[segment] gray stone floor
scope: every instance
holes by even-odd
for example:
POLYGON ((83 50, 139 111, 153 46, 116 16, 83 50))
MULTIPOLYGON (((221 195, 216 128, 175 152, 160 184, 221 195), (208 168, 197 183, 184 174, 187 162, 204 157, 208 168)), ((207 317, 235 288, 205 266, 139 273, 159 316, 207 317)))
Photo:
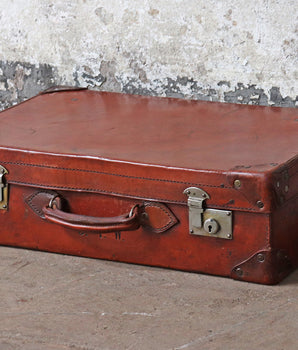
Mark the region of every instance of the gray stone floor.
POLYGON ((0 349, 48 350, 142 349, 146 350, 195 349, 276 349, 281 350, 298 349, 298 270, 278 286, 265 286, 234 281, 229 279, 162 269, 67 256, 12 248, 0 247, 0 274, 1 278, 0 301, 0 349))

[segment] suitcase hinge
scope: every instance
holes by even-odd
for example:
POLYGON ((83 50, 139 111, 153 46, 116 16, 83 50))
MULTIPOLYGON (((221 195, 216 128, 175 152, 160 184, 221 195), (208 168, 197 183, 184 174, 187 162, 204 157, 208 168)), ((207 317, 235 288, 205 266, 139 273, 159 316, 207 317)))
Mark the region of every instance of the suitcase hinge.
POLYGON ((230 211, 214 209, 205 208, 205 200, 209 199, 210 197, 206 192, 199 188, 195 187, 190 187, 186 189, 182 192, 188 196, 189 218, 189 230, 190 234, 195 235, 214 237, 228 239, 232 239, 232 212, 230 211))
POLYGON ((5 175, 9 172, 4 167, 0 165, 0 209, 5 210, 9 209, 8 208, 8 185, 6 181, 5 180, 5 175))

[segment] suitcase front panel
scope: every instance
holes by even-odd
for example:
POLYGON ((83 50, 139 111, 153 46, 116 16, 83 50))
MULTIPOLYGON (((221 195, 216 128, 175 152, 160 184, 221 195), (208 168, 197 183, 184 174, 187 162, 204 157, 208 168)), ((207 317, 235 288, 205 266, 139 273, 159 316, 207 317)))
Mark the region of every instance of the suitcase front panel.
MULTIPOLYGON (((196 236, 189 234, 188 205, 172 204, 166 205, 179 221, 163 233, 154 232, 142 225, 138 230, 104 233, 104 234, 81 231, 50 222, 36 214, 29 205, 25 203, 26 199, 41 189, 21 186, 10 185, 10 206, 9 211, 1 211, 1 244, 82 256, 178 269, 227 276, 231 276, 234 267, 257 252, 268 248, 270 236, 269 218, 268 214, 260 214, 237 211, 233 213, 233 240, 227 240, 219 238, 196 236)), ((114 216, 129 212, 134 205, 143 203, 138 199, 124 198, 88 193, 81 193, 66 191, 59 191, 60 195, 67 201, 69 212, 82 215, 107 217, 114 216)), ((265 275, 262 281, 258 280, 255 282, 272 283, 265 275)), ((248 280, 254 280, 253 276, 249 276, 248 280)), ((238 276, 242 279, 248 279, 242 276, 238 276)))

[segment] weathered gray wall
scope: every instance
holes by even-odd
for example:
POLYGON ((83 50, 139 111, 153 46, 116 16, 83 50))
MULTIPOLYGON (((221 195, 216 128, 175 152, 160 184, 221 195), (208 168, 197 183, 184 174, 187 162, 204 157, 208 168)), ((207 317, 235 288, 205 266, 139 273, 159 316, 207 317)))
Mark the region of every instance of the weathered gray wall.
POLYGON ((164 0, 31 0, 0 0, 0 108, 29 97, 54 84, 89 86, 105 90, 230 102, 283 106, 294 106, 297 101, 297 17, 297 0, 164 0))

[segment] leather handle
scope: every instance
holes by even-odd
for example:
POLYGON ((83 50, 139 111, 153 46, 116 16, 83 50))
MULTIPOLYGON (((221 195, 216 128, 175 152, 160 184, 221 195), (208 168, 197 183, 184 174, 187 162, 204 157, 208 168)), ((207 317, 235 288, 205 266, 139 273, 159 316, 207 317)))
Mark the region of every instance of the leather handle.
POLYGON ((162 233, 166 232, 172 227, 178 223, 178 220, 170 209, 164 204, 157 202, 151 202, 145 201, 132 207, 129 213, 115 217, 101 218, 74 214, 64 211, 63 208, 68 208, 67 200, 58 193, 54 191, 41 189, 37 191, 35 190, 24 200, 27 204, 36 215, 43 219, 53 223, 59 224, 72 229, 83 231, 87 231, 95 233, 104 233, 136 230, 141 226, 146 230, 153 233, 162 233))
POLYGON ((135 205, 128 214, 121 215, 116 217, 97 217, 81 215, 66 212, 58 208, 56 201, 56 198, 53 206, 44 206, 42 209, 45 218, 49 221, 53 223, 59 224, 65 227, 77 230, 92 232, 97 233, 106 233, 122 231, 130 231, 138 229, 140 226, 139 214, 140 216, 139 206, 135 205))

